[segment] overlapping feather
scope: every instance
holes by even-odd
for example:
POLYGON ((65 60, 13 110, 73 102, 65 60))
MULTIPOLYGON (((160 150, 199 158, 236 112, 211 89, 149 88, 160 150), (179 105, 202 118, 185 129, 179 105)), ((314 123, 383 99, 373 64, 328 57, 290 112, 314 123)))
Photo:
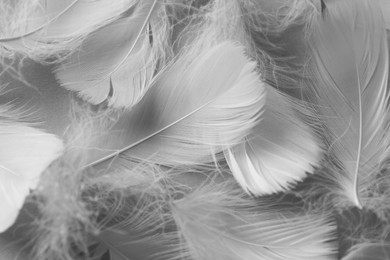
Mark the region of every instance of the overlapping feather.
POLYGON ((150 161, 154 163, 170 166, 189 165, 200 164, 214 161, 215 154, 222 151, 225 147, 239 143, 242 138, 251 131, 252 127, 259 121, 263 110, 264 100, 264 90, 262 84, 254 70, 256 65, 247 59, 241 48, 230 42, 224 42, 208 50, 203 50, 194 60, 194 56, 184 56, 177 61, 160 76, 141 101, 131 110, 123 114, 107 135, 103 136, 92 149, 90 159, 90 167, 101 163, 120 164, 116 161, 111 160, 117 158, 130 158, 150 161))
POLYGON ((269 86, 266 87, 267 93, 265 111, 261 122, 255 126, 251 133, 246 137, 244 142, 228 150, 225 154, 233 174, 244 189, 252 194, 261 195, 273 193, 289 189, 293 184, 305 178, 306 174, 314 172, 314 166, 318 166, 321 159, 322 150, 319 138, 315 134, 314 130, 307 123, 302 121, 298 111, 300 105, 293 100, 269 86))
MULTIPOLYGON (((95 104, 106 101, 113 107, 133 107, 124 112, 110 129, 105 128, 116 118, 107 118, 104 127, 97 124, 99 116, 89 118, 71 137, 77 137, 64 156, 45 175, 38 195, 43 197, 40 207, 42 217, 38 231, 37 254, 43 259, 73 259, 78 253, 76 249, 87 251, 83 235, 92 231, 96 220, 107 215, 120 224, 132 224, 130 212, 138 215, 140 232, 144 227, 141 241, 132 233, 120 232, 115 243, 108 243, 111 259, 126 259, 134 254, 134 247, 155 246, 152 258, 173 259, 187 258, 202 259, 334 259, 334 245, 328 243, 334 228, 324 215, 307 215, 271 207, 252 197, 248 198, 234 185, 221 186, 204 176, 220 174, 221 169, 209 163, 215 161, 222 165, 226 155, 230 168, 220 176, 222 182, 231 182, 230 170, 246 192, 260 195, 286 190, 318 166, 321 149, 315 130, 305 123, 313 119, 306 109, 260 80, 260 76, 284 89, 300 85, 277 73, 286 72, 298 77, 300 73, 291 66, 288 55, 297 55, 298 64, 305 61, 306 50, 291 51, 280 42, 291 37, 291 30, 301 36, 313 36, 313 73, 317 94, 312 100, 333 136, 329 139, 331 155, 337 155, 341 178, 334 178, 344 186, 342 193, 359 206, 359 198, 353 190, 360 185, 363 192, 373 178, 364 178, 377 172, 382 152, 387 153, 387 90, 388 54, 379 8, 368 0, 312 1, 302 0, 269 2, 252 0, 244 1, 221 0, 193 2, 163 1, 163 25, 147 25, 148 17, 157 1, 51 1, 45 8, 30 10, 37 15, 22 33, 32 33, 16 39, 3 39, 4 44, 10 49, 22 52, 39 61, 57 62, 57 78, 68 88, 79 92, 82 97, 95 104), (162 50, 161 42, 156 42, 154 36, 155 26, 167 29, 165 42, 177 55, 166 68, 153 54, 154 48, 162 50), (195 192, 186 194, 181 185, 173 187, 159 186, 156 192, 166 199, 154 198, 149 204, 142 205, 144 195, 151 195, 146 187, 157 180, 166 183, 179 179, 186 186, 193 186, 195 192), (196 181, 167 174, 166 169, 184 172, 195 164, 204 164, 192 174, 196 181), (320 4, 324 21, 312 25, 315 31, 306 31, 307 25, 315 20, 320 4), (111 192, 130 195, 130 199, 114 203, 111 192), (176 8, 190 11, 192 16, 182 20, 175 15, 176 8), (125 212, 105 212, 116 207, 115 203, 135 208, 125 212), (72 33, 85 17, 93 18, 72 33), (161 207, 161 211, 149 212, 150 205, 161 207), (200 179, 206 182, 203 188, 197 189, 200 179), (150 38, 146 33, 146 26, 153 31, 150 38), (163 226, 166 216, 171 219, 167 226, 163 226), (128 25, 135 30, 126 31, 128 25), (106 34, 114 36, 106 40, 106 34), (132 19, 139 21, 132 25, 132 19)), ((99 235, 103 242, 116 236, 107 230, 99 235)), ((38 130, 19 124, 17 134, 38 130)), ((302 41, 291 40, 293 47, 301 47, 302 41)), ((42 145, 53 136, 42 134, 42 145)), ((63 115, 59 116, 47 125, 53 126, 63 115)), ((85 106, 86 114, 96 108, 85 106)), ((382 205, 385 216, 387 205, 382 205)))
POLYGON ((133 11, 121 18, 94 32, 86 38, 80 47, 74 53, 69 56, 55 69, 55 73, 62 86, 73 91, 77 91, 81 97, 93 104, 98 104, 108 99, 108 104, 117 107, 130 107, 137 103, 143 96, 148 88, 152 77, 154 73, 156 60, 152 52, 152 43, 149 42, 149 37, 146 32, 150 18, 154 11, 158 1, 148 1, 140 2, 135 6, 133 11))
POLYGON ((172 206, 174 218, 178 227, 179 234, 183 242, 183 252, 187 252, 193 260, 208 259, 230 259, 234 260, 243 259, 281 260, 294 259, 335 259, 335 248, 331 241, 334 233, 334 225, 323 216, 305 215, 285 209, 272 208, 270 201, 260 199, 257 203, 244 198, 237 189, 226 180, 224 184, 201 187, 189 194, 185 197, 174 202, 172 206))
POLYGON ((326 126, 332 135, 329 141, 329 150, 336 156, 340 170, 334 170, 334 177, 341 189, 341 193, 354 205, 361 207, 362 203, 359 193, 366 188, 371 175, 378 173, 380 163, 388 143, 388 111, 387 104, 389 95, 387 90, 389 66, 388 53, 388 47, 382 14, 375 1, 358 0, 360 1, 333 1, 328 4, 323 16, 314 26, 311 47, 313 51, 313 57, 311 69, 315 87, 312 98, 318 103, 318 109, 326 126))
POLYGON ((135 0, 115 1, 109 1, 105 0, 101 1, 73 0, 59 1, 53 0, 49 1, 43 0, 38 0, 32 6, 16 5, 16 8, 21 6, 22 10, 15 9, 15 17, 17 17, 17 12, 25 12, 24 7, 34 11, 27 21, 23 20, 19 21, 19 28, 24 27, 25 31, 19 35, 8 35, 0 39, 2 45, 11 50, 20 52, 40 61, 44 61, 48 58, 55 55, 64 55, 60 52, 70 52, 79 45, 81 40, 90 33, 105 25, 118 19, 118 17, 139 4, 135 0))

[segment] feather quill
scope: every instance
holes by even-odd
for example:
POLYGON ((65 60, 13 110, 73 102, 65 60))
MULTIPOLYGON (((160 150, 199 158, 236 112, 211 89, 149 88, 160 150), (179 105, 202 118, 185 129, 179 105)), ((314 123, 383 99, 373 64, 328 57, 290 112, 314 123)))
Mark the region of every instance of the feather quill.
POLYGON ((152 53, 152 47, 146 32, 146 28, 151 16, 154 11, 158 1, 144 1, 136 6, 134 12, 130 15, 122 18, 96 31, 87 37, 78 50, 66 58, 55 70, 56 77, 60 81, 62 86, 70 90, 78 92, 81 97, 93 104, 98 104, 108 99, 108 105, 116 107, 130 107, 137 103, 143 96, 147 90, 155 69, 155 60, 152 53))
POLYGON ((224 147, 236 144, 248 133, 261 117, 264 100, 264 92, 262 84, 255 72, 255 63, 248 60, 243 53, 243 49, 230 42, 224 42, 195 56, 185 55, 173 64, 156 82, 141 101, 130 111, 125 112, 107 135, 103 136, 100 141, 92 147, 89 166, 97 165, 104 162, 121 165, 111 160, 117 158, 132 158, 140 160, 150 160, 154 163, 172 166, 177 165, 190 165, 214 161, 214 154, 222 151, 224 147))
POLYGON ((321 146, 318 138, 313 130, 299 116, 298 109, 303 110, 296 102, 272 87, 266 85, 266 96, 265 111, 260 122, 254 127, 251 134, 246 137, 243 143, 236 146, 228 150, 225 155, 234 176, 243 188, 249 193, 257 195, 261 195, 283 191, 291 187, 292 184, 303 179, 309 171, 310 174, 314 169, 314 166, 318 166, 321 156, 321 146))
MULTIPOLYGON (((31 190, 36 188, 41 174, 49 165, 55 159, 60 156, 62 149, 62 142, 55 136, 29 126, 2 119, 0 122, 0 143, 2 148, 0 151, 0 205, 2 209, 0 216, 0 232, 3 232, 13 224, 26 198, 31 190)), ((1 111, 5 107, 0 107, 1 111)))
POLYGON ((285 209, 272 208, 270 201, 265 200, 256 202, 243 197, 235 186, 225 184, 219 185, 208 185, 197 189, 183 198, 175 201, 172 205, 173 216, 175 220, 182 243, 183 252, 188 252, 191 259, 239 260, 256 259, 262 260, 323 259, 335 259, 335 248, 331 242, 335 226, 323 216, 305 215, 285 209))
POLYGON ((315 86, 313 98, 318 104, 318 108, 326 125, 333 137, 329 140, 330 150, 336 157, 343 172, 336 172, 335 177, 344 194, 350 202, 359 207, 363 206, 358 194, 367 184, 370 177, 378 171, 378 166, 381 161, 388 142, 386 137, 388 125, 388 93, 387 89, 389 65, 388 56, 388 49, 384 24, 381 12, 375 1, 360 0, 334 1, 328 3, 323 18, 314 26, 312 46, 313 52, 313 61, 311 68, 315 86))

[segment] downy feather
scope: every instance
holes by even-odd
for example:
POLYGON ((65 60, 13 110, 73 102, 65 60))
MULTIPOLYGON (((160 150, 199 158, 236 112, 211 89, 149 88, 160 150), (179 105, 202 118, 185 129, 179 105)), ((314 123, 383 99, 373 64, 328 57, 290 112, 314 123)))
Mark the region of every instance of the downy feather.
POLYGON ((19 21, 20 25, 19 27, 26 28, 25 32, 19 35, 13 35, 1 38, 0 43, 8 49, 13 51, 20 52, 34 59, 42 62, 49 57, 63 55, 74 50, 88 34, 105 25, 116 20, 122 15, 136 7, 140 1, 132 0, 117 1, 103 0, 96 1, 82 0, 49 0, 40 0, 35 7, 34 5, 27 7, 35 10, 30 12, 36 15, 28 19, 19 21))
POLYGON ((218 260, 244 260, 251 259, 272 260, 335 259, 335 245, 330 242, 334 234, 335 228, 334 224, 323 216, 313 215, 306 215, 292 211, 288 209, 272 208, 272 203, 266 200, 252 201, 245 197, 232 185, 225 184, 219 185, 207 185, 197 189, 183 198, 172 202, 173 216, 175 220, 182 243, 182 254, 188 252, 190 259, 199 260, 213 259, 218 260))
POLYGON ((378 171, 378 166, 381 161, 388 142, 386 137, 387 133, 388 95, 387 89, 389 65, 388 56, 388 49, 381 11, 375 1, 361 0, 349 0, 347 1, 333 1, 328 3, 323 16, 314 27, 311 45, 313 52, 311 70, 315 86, 314 93, 311 98, 317 102, 321 116, 331 135, 329 151, 335 155, 342 170, 334 170, 334 178, 341 188, 341 192, 354 205, 361 207, 362 203, 359 194, 365 187, 369 178, 378 171))
POLYGON ((137 103, 143 96, 148 88, 155 69, 155 60, 151 49, 152 47, 146 32, 147 26, 158 1, 153 1, 145 1, 135 6, 135 10, 129 15, 115 21, 89 35, 77 50, 65 59, 55 70, 56 77, 60 81, 62 86, 70 90, 78 92, 81 97, 93 104, 98 104, 108 99, 108 105, 116 107, 130 107, 137 103))
MULTIPOLYGON (((0 216, 0 232, 3 232, 13 224, 26 198, 31 190, 37 187, 41 173, 46 169, 53 160, 60 156, 63 146, 61 141, 55 136, 29 126, 2 118, 0 121, 0 144, 2 148, 0 151, 0 205, 2 209, 0 216)), ((0 118, 2 113, 7 111, 4 107, 0 107, 0 118)))
POLYGON ((224 147, 236 144, 243 138, 260 119, 264 102, 264 90, 261 82, 255 72, 255 63, 248 60, 244 54, 243 49, 230 42, 224 42, 214 47, 192 55, 185 55, 177 60, 165 73, 158 78, 142 100, 130 111, 126 111, 112 128, 109 133, 101 138, 99 142, 92 147, 89 167, 104 162, 120 165, 110 159, 119 158, 132 158, 142 160, 150 160, 155 163, 171 166, 178 165, 190 165, 214 161, 214 154, 222 151, 224 147))
POLYGON ((320 140, 315 134, 314 130, 302 120, 298 113, 298 109, 303 110, 298 103, 272 87, 266 85, 266 100, 264 112, 262 119, 254 128, 251 134, 246 137, 243 143, 236 146, 226 152, 225 155, 234 176, 243 188, 248 192, 257 195, 261 195, 283 191, 290 188, 295 183, 303 179, 307 173, 313 172, 314 166, 318 166, 321 156, 321 149, 320 140))

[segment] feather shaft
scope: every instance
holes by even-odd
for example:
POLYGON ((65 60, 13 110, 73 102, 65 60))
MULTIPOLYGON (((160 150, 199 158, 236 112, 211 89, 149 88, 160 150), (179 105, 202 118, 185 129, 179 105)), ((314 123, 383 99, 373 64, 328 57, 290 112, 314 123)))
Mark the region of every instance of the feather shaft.
POLYGON ((103 142, 97 145, 88 166, 93 166, 117 157, 125 157, 129 155, 145 161, 152 157, 154 162, 167 165, 188 164, 210 161, 213 154, 222 151, 223 147, 237 143, 252 127, 259 119, 262 112, 264 91, 258 77, 254 71, 254 63, 249 61, 242 53, 242 49, 226 41, 200 55, 194 60, 189 56, 177 61, 151 88, 143 99, 131 111, 124 113, 107 135, 102 138, 103 142))

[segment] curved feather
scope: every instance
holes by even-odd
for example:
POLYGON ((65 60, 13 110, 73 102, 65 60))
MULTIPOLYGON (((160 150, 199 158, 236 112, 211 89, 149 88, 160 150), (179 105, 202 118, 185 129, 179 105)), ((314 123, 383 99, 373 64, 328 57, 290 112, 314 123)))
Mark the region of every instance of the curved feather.
POLYGON ((254 128, 251 134, 246 137, 243 143, 236 146, 226 152, 225 155, 234 176, 243 188, 249 193, 260 195, 273 193, 286 190, 294 183, 303 179, 306 175, 314 170, 313 166, 318 166, 321 155, 321 146, 319 140, 312 129, 299 117, 298 110, 298 105, 286 96, 271 87, 266 85, 266 95, 265 111, 260 122, 254 128))
POLYGON ((0 123, 0 144, 2 148, 0 151, 0 206, 2 209, 0 216, 0 232, 3 232, 13 224, 23 204, 26 197, 29 193, 30 189, 35 189, 38 183, 40 175, 50 163, 58 157, 62 150, 62 143, 58 138, 53 135, 45 133, 37 129, 16 123, 12 123, 2 120, 0 123))
POLYGON ((34 57, 34 52, 41 50, 50 54, 49 50, 52 48, 62 50, 68 45, 74 41, 78 41, 93 31, 117 19, 121 15, 130 10, 137 4, 136 0, 113 1, 105 0, 96 1, 82 0, 55 0, 47 1, 45 0, 35 12, 36 17, 32 17, 27 21, 19 21, 23 27, 25 22, 27 27, 27 32, 20 35, 1 38, 0 43, 8 49, 24 53, 34 57))
POLYGON ((223 147, 238 143, 258 121, 261 115, 264 99, 264 90, 258 76, 255 72, 255 63, 248 60, 244 54, 242 49, 229 42, 224 42, 195 56, 185 55, 172 65, 155 83, 140 102, 130 111, 125 112, 119 119, 116 125, 92 148, 89 167, 104 162, 109 162, 117 157, 127 157, 145 160, 151 159, 153 162, 165 165, 185 165, 213 161, 215 153, 222 151, 223 147))
POLYGON ((132 15, 118 20, 98 30, 90 35, 82 44, 76 52, 69 56, 55 70, 56 77, 61 83, 61 85, 70 90, 77 91, 82 98, 94 104, 98 104, 108 99, 108 104, 117 107, 130 107, 138 102, 146 92, 154 72, 154 60, 151 53, 151 46, 148 38, 146 34, 146 27, 158 1, 145 1, 137 5, 132 15))
POLYGON ((336 174, 337 183, 341 185, 342 193, 354 204, 360 207, 359 190, 364 188, 371 174, 378 171, 378 166, 387 145, 388 110, 387 105, 389 95, 387 90, 389 66, 387 41, 381 11, 374 1, 362 0, 356 0, 330 2, 322 20, 318 22, 313 34, 313 59, 312 70, 316 85, 315 94, 320 112, 323 116, 326 125, 332 135, 330 142, 330 149, 335 154, 344 172, 336 174))
POLYGON ((288 209, 277 209, 270 206, 269 201, 258 201, 258 205, 241 197, 239 193, 232 187, 223 188, 213 185, 209 185, 198 189, 183 198, 172 203, 173 216, 175 220, 182 243, 182 252, 188 252, 192 259, 239 260, 289 260, 336 259, 335 252, 335 245, 330 242, 335 230, 335 226, 323 216, 311 215, 305 215, 294 213, 288 209))

